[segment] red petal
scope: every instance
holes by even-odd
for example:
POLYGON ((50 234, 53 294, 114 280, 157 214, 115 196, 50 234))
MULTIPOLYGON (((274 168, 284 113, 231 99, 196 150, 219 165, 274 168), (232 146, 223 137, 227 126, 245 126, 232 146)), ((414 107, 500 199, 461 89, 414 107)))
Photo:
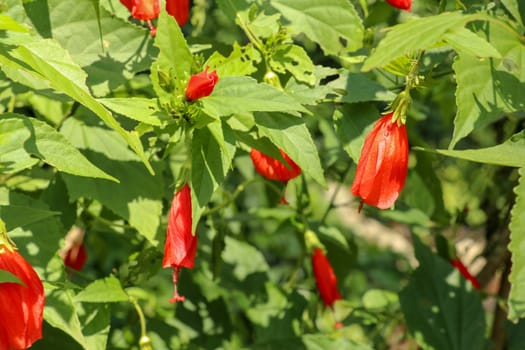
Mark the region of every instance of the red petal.
POLYGON ((410 11, 411 7, 411 0, 386 0, 388 4, 389 3, 392 6, 402 10, 410 11))
POLYGON ((190 0, 166 0, 166 10, 169 14, 175 18, 179 26, 184 26, 189 18, 190 0))
POLYGON ((314 275, 316 280, 317 288, 323 301, 326 306, 332 306, 336 300, 343 299, 337 287, 337 278, 329 261, 320 248, 316 248, 313 252, 312 257, 312 263, 314 275))
POLYGON ((408 142, 405 124, 400 126, 396 123, 392 123, 391 118, 392 114, 388 114, 379 119, 374 126, 372 130, 366 137, 361 153, 351 191, 355 195, 361 197, 364 203, 375 206, 381 209, 385 209, 391 207, 399 195, 405 183, 408 163, 408 142))
POLYGON ((192 209, 190 187, 186 184, 176 193, 173 199, 169 214, 163 263, 163 267, 180 267, 193 268, 197 245, 197 235, 192 235, 192 209))
POLYGON ((280 161, 261 152, 255 149, 251 149, 250 156, 255 168, 258 173, 268 179, 283 182, 288 181, 300 175, 301 171, 300 167, 281 149, 279 151, 288 164, 289 168, 280 161))
POLYGON ((29 263, 16 251, 12 252, 5 249, 0 255, 0 269, 8 271, 17 276, 24 284, 12 283, 0 283, 0 349, 25 349, 31 346, 34 342, 42 337, 42 329, 43 309, 45 301, 45 296, 43 286, 39 277, 29 263))
POLYGON ((208 66, 203 72, 196 74, 192 75, 189 80, 186 89, 186 96, 187 100, 192 101, 208 96, 212 93, 213 89, 219 78, 215 70, 210 73, 207 72, 208 66))

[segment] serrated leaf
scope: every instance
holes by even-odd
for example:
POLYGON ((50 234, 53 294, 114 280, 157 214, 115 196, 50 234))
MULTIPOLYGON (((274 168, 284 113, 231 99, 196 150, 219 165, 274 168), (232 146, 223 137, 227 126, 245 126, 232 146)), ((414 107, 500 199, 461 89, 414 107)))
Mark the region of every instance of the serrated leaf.
POLYGON ((27 72, 41 80, 47 81, 55 90, 63 92, 85 106, 92 111, 108 125, 119 133, 137 154, 148 170, 152 173, 153 171, 145 154, 138 134, 126 131, 114 118, 111 113, 92 97, 85 84, 86 73, 72 60, 68 52, 63 49, 56 41, 49 39, 40 40, 29 36, 20 36, 15 38, 13 45, 18 45, 17 48, 5 52, 0 45, 0 57, 4 55, 3 63, 13 68, 27 72))
POLYGON ((513 189, 517 197, 511 212, 511 220, 509 225, 510 235, 510 242, 508 247, 511 254, 512 265, 509 277, 509 281, 511 285, 508 301, 508 317, 511 321, 516 322, 521 318, 525 318, 525 290, 523 287, 525 284, 525 257, 523 254, 525 247, 525 236, 523 233, 525 229, 525 168, 521 167, 518 172, 520 176, 518 185, 513 189))
POLYGON ((14 283, 22 285, 24 285, 24 284, 18 277, 18 276, 6 270, 0 269, 0 284, 3 283, 14 283))
POLYGON ((227 173, 230 169, 232 160, 236 150, 234 134, 228 126, 219 121, 215 121, 200 129, 195 129, 192 139, 192 167, 191 178, 192 200, 193 232, 194 232, 204 208, 208 203, 216 189, 223 181, 227 173))
POLYGON ((316 79, 314 72, 315 67, 309 56, 302 47, 295 45, 282 45, 274 49, 276 50, 270 61, 270 66, 278 73, 284 74, 287 70, 294 76, 296 80, 312 85, 315 83, 316 79))
POLYGON ((338 101, 346 103, 352 103, 370 101, 390 101, 394 99, 396 95, 378 83, 370 79, 366 74, 360 73, 344 73, 337 79, 329 83, 328 86, 337 90, 343 90, 342 97, 338 101))
POLYGON ((308 112, 305 108, 295 100, 280 90, 264 83, 259 84, 256 80, 250 77, 226 77, 220 78, 211 95, 200 100, 204 112, 213 117, 228 116, 232 114, 239 114, 247 112, 262 111, 308 112))
POLYGON ((147 124, 157 126, 164 126, 170 121, 170 117, 162 110, 159 107, 156 99, 141 98, 135 97, 128 97, 124 98, 110 98, 98 99, 99 102, 115 112, 137 121, 147 124))
POLYGON ((392 27, 376 48, 365 62, 362 68, 365 72, 373 68, 384 66, 399 57, 410 53, 429 48, 441 40, 447 31, 462 27, 475 17, 456 12, 448 12, 439 15, 415 19, 409 21, 392 27))
POLYGON ((26 154, 25 157, 35 156, 41 159, 48 164, 52 165, 60 171, 75 175, 89 177, 108 179, 117 182, 118 180, 94 165, 64 138, 64 136, 47 124, 36 119, 13 113, 6 113, 0 121, 0 135, 7 134, 5 139, 3 136, 1 140, 8 140, 8 144, 0 143, 0 171, 4 172, 4 166, 9 170, 9 161, 13 160, 13 152, 19 155, 17 160, 21 159, 24 163, 24 156, 20 150, 25 150, 26 154), (5 154, 8 160, 3 160, 5 154), (15 135, 8 135, 13 132, 15 135), (21 138, 22 134, 26 137, 21 138))
POLYGON ((296 33, 305 33, 310 39, 319 44, 326 55, 340 55, 346 52, 354 51, 362 47, 364 32, 363 26, 361 20, 350 1, 342 0, 326 0, 322 2, 314 0, 272 0, 271 4, 285 16, 291 23, 292 30, 296 33))
POLYGON ((486 327, 484 311, 479 293, 473 289, 468 281, 446 261, 439 257, 423 244, 418 237, 413 235, 416 256, 419 262, 419 266, 411 276, 409 284, 401 291, 400 296, 401 307, 411 333, 423 349, 442 349, 459 350, 482 349, 486 346, 484 336, 486 327))
POLYGON ((241 47, 236 41, 233 45, 233 49, 229 56, 225 57, 216 51, 210 56, 205 65, 209 66, 217 71, 218 76, 222 78, 228 76, 242 76, 249 75, 257 71, 255 64, 260 63, 261 59, 261 54, 251 45, 241 47))
POLYGON ((434 150, 415 147, 414 149, 437 153, 456 158, 482 163, 514 167, 525 167, 525 130, 519 133, 514 135, 507 141, 499 145, 491 147, 478 149, 458 150, 448 150, 440 149, 434 150))
POLYGON ((161 11, 158 20, 158 25, 155 37, 155 44, 160 50, 156 63, 161 71, 172 72, 177 79, 184 80, 188 79, 191 73, 191 67, 193 62, 193 58, 183 34, 179 26, 173 17, 169 15, 165 11, 161 11))
POLYGON ((73 301, 74 293, 69 289, 58 289, 44 283, 46 290, 46 302, 44 310, 44 318, 50 325, 63 331, 71 337, 86 350, 105 350, 110 326, 110 315, 108 305, 83 305, 73 301))
POLYGON ((501 58, 500 53, 487 41, 464 27, 459 27, 457 28, 453 28, 444 34, 443 39, 446 42, 456 50, 460 55, 465 53, 472 56, 485 58, 488 57, 501 58))
POLYGON ((525 71, 519 68, 525 64, 525 45, 517 38, 509 34, 504 30, 496 26, 490 26, 489 36, 491 43, 501 54, 503 59, 480 60, 472 56, 462 55, 454 62, 453 67, 457 79, 456 102, 458 109, 454 124, 454 132, 449 148, 454 148, 458 141, 466 136, 476 128, 481 128, 501 118, 507 113, 511 113, 525 109, 525 71))
POLYGON ((310 134, 310 133, 303 120, 283 113, 257 113, 255 116, 256 124, 261 136, 266 136, 279 148, 283 149, 291 159, 301 167, 302 171, 309 175, 322 186, 326 187, 326 182, 317 149, 310 134))
POLYGON ((123 290, 119 280, 112 276, 97 280, 87 286, 72 299, 76 302, 102 303, 119 302, 124 302, 129 300, 129 298, 125 291, 123 290))

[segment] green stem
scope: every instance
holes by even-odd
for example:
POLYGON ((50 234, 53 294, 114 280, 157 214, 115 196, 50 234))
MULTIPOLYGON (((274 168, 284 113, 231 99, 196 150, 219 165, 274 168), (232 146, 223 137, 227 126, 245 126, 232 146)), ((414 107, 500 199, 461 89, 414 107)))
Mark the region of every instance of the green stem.
POLYGON ((146 323, 144 314, 141 308, 136 299, 136 298, 130 296, 129 299, 135 308, 138 315, 141 329, 141 338, 147 336, 146 331, 146 323))
POLYGON ((325 221, 328 215, 331 210, 337 207, 334 203, 337 196, 344 183, 344 181, 349 173, 351 168, 351 163, 349 163, 344 171, 342 176, 341 181, 339 181, 330 199, 329 204, 320 220, 320 225, 324 224, 325 221))

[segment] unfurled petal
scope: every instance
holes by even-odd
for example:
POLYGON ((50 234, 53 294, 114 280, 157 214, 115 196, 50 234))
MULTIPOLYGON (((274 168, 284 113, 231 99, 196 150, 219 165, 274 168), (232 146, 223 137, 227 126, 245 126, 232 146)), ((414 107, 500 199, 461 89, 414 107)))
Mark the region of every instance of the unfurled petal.
POLYGON ((34 342, 42 337, 42 329, 43 311, 45 300, 45 296, 42 282, 32 267, 18 252, 10 250, 0 246, 0 269, 5 270, 17 276, 23 284, 7 282, 0 283, 0 349, 12 350, 25 349, 29 348, 34 342))
POLYGON ((408 158, 408 139, 405 125, 400 125, 396 122, 392 122, 392 113, 389 113, 378 120, 370 133, 366 136, 357 167, 356 174, 351 189, 352 194, 361 197, 363 203, 383 209, 391 207, 395 202, 404 186, 407 174, 408 158))
POLYGON ((250 156, 257 172, 261 175, 270 180, 286 182, 300 175, 301 171, 300 167, 281 149, 280 152, 284 159, 287 163, 288 167, 280 161, 261 152, 255 149, 251 149, 250 156))
POLYGON ((179 26, 184 26, 189 19, 190 9, 190 0, 166 0, 166 10, 169 14, 175 18, 179 26))
POLYGON ((325 305, 331 307, 336 300, 343 299, 337 287, 337 279, 332 267, 326 256, 320 248, 315 248, 312 255, 312 265, 318 291, 325 305))

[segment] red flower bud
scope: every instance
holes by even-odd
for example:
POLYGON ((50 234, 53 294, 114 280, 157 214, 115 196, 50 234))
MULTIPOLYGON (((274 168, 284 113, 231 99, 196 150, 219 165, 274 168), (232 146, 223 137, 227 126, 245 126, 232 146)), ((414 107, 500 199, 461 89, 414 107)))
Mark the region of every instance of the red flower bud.
POLYGON ((316 281, 318 291, 325 305, 331 307, 336 300, 343 299, 337 288, 337 279, 332 267, 326 256, 320 248, 315 248, 312 255, 312 262, 313 270, 316 281))
POLYGON ((480 289, 480 284, 478 280, 469 272, 467 268, 459 258, 455 258, 450 260, 450 262, 461 274, 465 279, 471 282, 472 286, 476 289, 480 289))
POLYGON ((387 3, 396 8, 403 10, 410 11, 411 7, 411 4, 412 0, 386 0, 387 3))
POLYGON ((207 72, 208 66, 204 71, 200 73, 192 75, 189 80, 186 89, 186 96, 187 100, 192 101, 208 96, 212 93, 213 89, 219 78, 215 70, 210 73, 207 72))
POLYGON ((130 12, 132 17, 140 20, 149 21, 157 18, 160 12, 160 0, 120 0, 121 3, 127 7, 130 12))
POLYGON ((280 161, 261 152, 255 149, 251 149, 250 156, 255 168, 258 173, 268 179, 271 180, 286 182, 300 175, 301 173, 301 168, 281 149, 279 151, 288 164, 289 168, 280 161))
POLYGON ((184 26, 189 18, 190 0, 166 0, 166 10, 169 14, 175 18, 179 26, 184 26))
POLYGON ((82 244, 77 244, 72 246, 66 253, 64 260, 64 264, 70 268, 79 271, 83 268, 87 261, 87 251, 84 243, 80 243, 82 244))
POLYGON ((352 194, 361 197, 363 203, 383 209, 391 207, 398 197, 405 183, 407 173, 408 159, 408 139, 405 125, 400 125, 396 122, 392 122, 392 112, 378 119, 371 132, 366 136, 357 167, 356 174, 351 189, 352 194))
POLYGON ((181 267, 193 268, 197 245, 197 234, 192 235, 192 208, 190 188, 186 183, 175 195, 173 199, 169 214, 163 262, 163 267, 173 267, 174 296, 169 302, 183 301, 185 297, 178 295, 177 288, 178 277, 181 267))
POLYGON ((0 269, 5 270, 17 276, 23 284, 8 282, 0 283, 0 349, 12 350, 25 349, 29 348, 33 343, 42 337, 42 329, 43 311, 45 300, 45 296, 42 282, 30 264, 16 251, 12 251, 5 247, 0 247, 0 269))

